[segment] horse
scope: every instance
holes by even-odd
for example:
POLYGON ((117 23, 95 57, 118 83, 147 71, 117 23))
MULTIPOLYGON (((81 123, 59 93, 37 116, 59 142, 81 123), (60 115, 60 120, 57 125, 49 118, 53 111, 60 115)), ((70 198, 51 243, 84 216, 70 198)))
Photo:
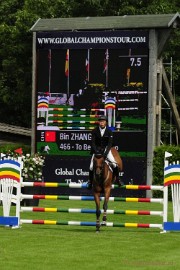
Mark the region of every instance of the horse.
MULTIPOLYGON (((98 154, 94 156, 93 163, 93 193, 96 206, 96 232, 100 232, 100 225, 105 226, 106 224, 107 216, 106 212, 107 212, 109 198, 111 193, 111 187, 115 177, 113 173, 113 170, 111 164, 100 154, 98 154), (102 223, 100 223, 100 213, 101 215, 100 206, 100 196, 102 192, 104 195, 103 212, 103 216, 102 223)), ((117 150, 113 147, 112 146, 111 150, 114 157, 118 166, 120 171, 122 171, 122 160, 117 150)))

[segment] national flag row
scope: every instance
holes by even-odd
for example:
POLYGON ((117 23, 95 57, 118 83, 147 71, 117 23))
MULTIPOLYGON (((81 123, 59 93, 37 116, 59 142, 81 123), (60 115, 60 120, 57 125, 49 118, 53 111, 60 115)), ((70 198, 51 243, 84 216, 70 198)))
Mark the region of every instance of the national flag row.
MULTIPOLYGON (((87 56, 85 60, 85 69, 87 74, 86 79, 88 82, 89 80, 90 63, 90 51, 88 48, 87 56)), ((106 49, 105 53, 103 69, 103 73, 106 73, 107 76, 108 70, 109 53, 109 51, 110 50, 106 49)), ((69 62, 70 58, 69 57, 70 53, 68 48, 66 52, 65 63, 65 76, 68 77, 69 77, 69 62)), ((51 69, 51 59, 52 57, 51 50, 50 48, 48 53, 49 65, 49 72, 51 69)), ((131 79, 130 78, 130 75, 131 69, 129 68, 127 68, 127 80, 131 79)))

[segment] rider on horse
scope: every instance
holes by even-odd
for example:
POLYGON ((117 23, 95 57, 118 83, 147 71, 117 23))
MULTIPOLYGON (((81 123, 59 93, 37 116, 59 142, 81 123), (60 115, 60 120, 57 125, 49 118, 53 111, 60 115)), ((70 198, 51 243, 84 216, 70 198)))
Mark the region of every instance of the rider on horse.
POLYGON ((111 151, 111 149, 113 145, 113 134, 111 130, 107 127, 107 117, 105 116, 100 116, 98 120, 99 120, 99 126, 95 128, 92 132, 92 141, 91 152, 92 156, 90 164, 89 173, 88 189, 92 189, 93 175, 93 163, 94 155, 99 153, 103 155, 105 160, 106 159, 109 161, 113 168, 113 172, 116 177, 116 181, 120 187, 122 184, 119 175, 120 170, 118 165, 111 151))

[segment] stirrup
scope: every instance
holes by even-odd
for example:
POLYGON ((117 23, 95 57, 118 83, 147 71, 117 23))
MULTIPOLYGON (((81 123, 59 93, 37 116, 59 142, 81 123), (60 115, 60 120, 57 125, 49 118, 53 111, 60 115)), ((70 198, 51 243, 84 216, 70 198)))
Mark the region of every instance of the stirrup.
POLYGON ((122 179, 117 178, 115 182, 116 182, 119 187, 123 186, 125 184, 120 180, 122 179))

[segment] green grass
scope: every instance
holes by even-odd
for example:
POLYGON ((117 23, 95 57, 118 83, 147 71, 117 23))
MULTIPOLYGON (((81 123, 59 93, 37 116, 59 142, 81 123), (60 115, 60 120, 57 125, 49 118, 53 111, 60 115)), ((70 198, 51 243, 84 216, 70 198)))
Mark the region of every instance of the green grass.
MULTIPOLYGON (((31 270, 51 270, 58 269, 67 270, 108 269, 129 269, 142 269, 149 270, 156 269, 171 270, 180 268, 179 249, 179 244, 180 236, 179 232, 173 232, 161 234, 159 229, 126 228, 102 227, 99 234, 95 233, 95 227, 69 226, 47 225, 35 225, 23 224, 20 229, 13 229, 0 227, 0 270, 19 270, 24 269, 31 270)), ((36 219, 67 220, 95 221, 95 214, 48 213, 25 212, 20 214, 22 219, 36 219)), ((108 221, 121 222, 156 223, 162 223, 162 218, 157 216, 143 216, 121 215, 108 215, 108 221)), ((40 207, 82 208, 94 208, 94 202, 78 201, 56 201, 40 200, 40 207)), ((162 204, 110 202, 109 209, 148 210, 162 210, 162 204)), ((171 219, 172 217, 172 210, 170 206, 169 213, 171 219)), ((0 215, 2 215, 2 205, 0 208, 0 215)))

